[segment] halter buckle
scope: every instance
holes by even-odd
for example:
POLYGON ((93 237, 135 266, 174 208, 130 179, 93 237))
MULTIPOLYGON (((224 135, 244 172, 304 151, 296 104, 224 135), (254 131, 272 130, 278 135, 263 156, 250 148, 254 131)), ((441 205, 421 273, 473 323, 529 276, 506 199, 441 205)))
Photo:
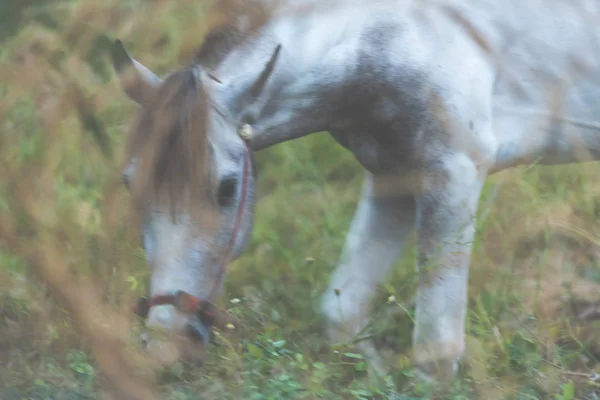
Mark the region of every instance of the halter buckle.
POLYGON ((253 135, 253 131, 251 125, 246 123, 242 123, 238 128, 238 134, 242 139, 246 141, 250 141, 251 140, 253 135))

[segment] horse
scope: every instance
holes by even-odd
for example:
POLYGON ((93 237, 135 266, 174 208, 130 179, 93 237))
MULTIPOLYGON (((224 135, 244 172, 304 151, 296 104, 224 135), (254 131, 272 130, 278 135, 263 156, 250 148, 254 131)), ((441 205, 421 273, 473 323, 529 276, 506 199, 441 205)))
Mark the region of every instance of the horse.
MULTIPOLYGON (((204 347, 211 334, 216 302, 221 292, 227 265, 243 253, 251 234, 256 200, 254 152, 317 132, 328 132, 339 144, 349 150, 365 170, 364 187, 340 259, 321 302, 328 337, 334 342, 349 341, 368 324, 369 305, 412 232, 416 230, 418 282, 412 348, 415 369, 426 379, 436 382, 453 378, 464 354, 468 279, 478 203, 487 176, 509 168, 528 164, 555 165, 600 159, 600 5, 597 0, 380 0, 367 2, 354 0, 219 0, 208 13, 209 28, 193 61, 161 78, 130 55, 118 38, 113 49, 113 65, 125 93, 140 106, 129 134, 123 178, 140 215, 143 246, 151 271, 150 298, 144 302, 146 324, 185 337, 191 347, 204 347)), ((384 374, 389 372, 372 341, 360 341, 357 348, 368 360, 371 373, 384 374)), ((188 354, 182 350, 174 358, 188 354)))

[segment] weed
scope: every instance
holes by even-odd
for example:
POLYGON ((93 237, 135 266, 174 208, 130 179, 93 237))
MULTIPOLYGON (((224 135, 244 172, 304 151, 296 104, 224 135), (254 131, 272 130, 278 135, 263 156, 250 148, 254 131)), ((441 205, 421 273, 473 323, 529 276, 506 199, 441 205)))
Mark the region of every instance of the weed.
MULTIPOLYGON (((392 378, 374 384, 366 374, 366 361, 350 347, 332 345, 325 337, 322 320, 317 311, 320 298, 340 253, 361 188, 362 171, 352 156, 324 132, 273 147, 256 155, 259 197, 253 239, 244 256, 230 267, 222 302, 241 322, 219 333, 201 369, 178 364, 162 371, 157 385, 163 398, 171 400, 214 399, 557 399, 599 398, 598 380, 590 378, 599 367, 598 321, 578 317, 590 314, 600 302, 600 255, 597 228, 600 218, 600 188, 596 183, 600 166, 591 164, 513 169, 490 178, 484 189, 471 270, 467 354, 456 381, 443 394, 417 380, 409 358, 415 285, 415 249, 409 247, 374 302, 372 336, 395 369, 392 378)), ((197 35, 204 6, 196 0, 172 2, 135 0, 42 2, 27 9, 2 43, 0 63, 0 299, 0 399, 96 399, 106 381, 90 339, 74 327, 86 318, 66 309, 49 294, 48 283, 32 273, 36 261, 58 256, 76 277, 94 277, 94 295, 111 311, 128 309, 135 296, 146 294, 148 275, 126 191, 119 186, 122 144, 135 107, 119 90, 106 53, 110 36, 126 37, 134 53, 161 73, 191 58, 202 38, 197 35)), ((114 329, 135 338, 140 324, 132 320, 114 329)), ((13 10, 21 7, 16 0, 8 0, 13 10)))

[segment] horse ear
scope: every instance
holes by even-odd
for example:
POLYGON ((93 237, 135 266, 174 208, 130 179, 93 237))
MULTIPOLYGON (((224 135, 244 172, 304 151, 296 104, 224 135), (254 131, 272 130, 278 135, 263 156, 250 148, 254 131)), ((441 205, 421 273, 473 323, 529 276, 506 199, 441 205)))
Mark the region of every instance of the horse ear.
POLYGON ((206 75, 211 79, 216 82, 220 84, 223 84, 223 82, 215 75, 211 72, 209 71, 205 71, 206 75))
POLYGON ((260 104, 260 98, 266 84, 274 69, 280 53, 281 48, 281 44, 278 44, 264 68, 254 82, 250 86, 246 92, 242 95, 237 103, 238 107, 243 108, 249 105, 256 106, 257 100, 260 104))
POLYGON ((161 83, 161 79, 151 71, 131 57, 126 50, 121 40, 117 39, 111 55, 112 59, 113 67, 119 76, 122 87, 127 95, 133 100, 139 104, 143 104, 145 99, 147 99, 161 83))
POLYGON ((249 96, 255 98, 259 97, 268 79, 271 75, 273 71, 281 49, 281 43, 275 49, 272 55, 259 77, 251 87, 249 91, 249 96))

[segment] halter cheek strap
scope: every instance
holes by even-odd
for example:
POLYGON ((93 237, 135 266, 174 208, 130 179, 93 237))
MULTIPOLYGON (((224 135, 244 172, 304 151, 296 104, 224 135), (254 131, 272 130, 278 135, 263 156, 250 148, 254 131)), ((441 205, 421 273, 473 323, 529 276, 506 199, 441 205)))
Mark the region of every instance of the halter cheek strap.
MULTIPOLYGON (((209 301, 201 301, 196 297, 184 291, 177 291, 176 293, 157 295, 149 299, 145 297, 139 298, 134 308, 134 313, 145 319, 148 315, 150 308, 156 305, 161 305, 168 304, 173 305, 181 312, 197 316, 201 321, 211 326, 214 319, 213 309, 214 305, 209 301)), ((239 231, 247 199, 248 193, 250 162, 250 150, 248 143, 252 138, 252 127, 248 124, 241 124, 238 129, 238 135, 243 139, 244 149, 243 165, 240 198, 237 209, 233 228, 231 238, 214 284, 210 292, 209 299, 213 299, 216 292, 221 285, 225 274, 226 268, 232 256, 235 245, 239 235, 239 231)))
POLYGON ((244 147, 244 151, 242 177, 240 199, 239 201, 231 237, 227 250, 226 255, 219 270, 217 278, 208 298, 212 299, 222 282, 227 265, 230 261, 238 236, 248 194, 248 187, 250 163, 250 150, 248 144, 252 137, 252 127, 248 124, 242 124, 238 129, 238 134, 242 139, 244 147))

